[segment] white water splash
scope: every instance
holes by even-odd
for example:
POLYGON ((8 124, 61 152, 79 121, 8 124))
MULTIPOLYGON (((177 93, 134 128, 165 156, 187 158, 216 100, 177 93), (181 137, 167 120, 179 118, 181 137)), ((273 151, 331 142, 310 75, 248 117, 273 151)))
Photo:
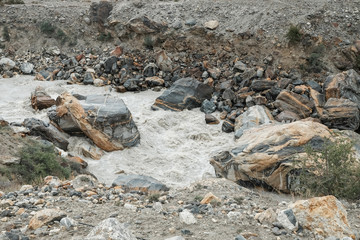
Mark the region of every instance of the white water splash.
POLYGON ((141 135, 141 143, 136 147, 114 152, 107 153, 99 160, 87 159, 89 171, 96 175, 100 181, 110 185, 116 177, 116 173, 122 170, 128 173, 141 174, 151 176, 171 187, 184 187, 200 179, 214 175, 213 167, 209 163, 210 158, 216 153, 225 149, 230 149, 235 146, 234 135, 221 132, 221 125, 205 125, 204 114, 198 108, 190 111, 175 112, 160 110, 155 112, 150 109, 155 100, 161 93, 150 91, 135 93, 128 92, 121 94, 109 91, 109 87, 100 87, 76 85, 66 85, 65 81, 44 82, 31 80, 34 77, 20 76, 12 79, 0 79, 0 88, 3 93, 0 97, 0 116, 10 122, 22 122, 23 118, 33 117, 48 121, 46 115, 46 110, 35 112, 30 105, 30 94, 38 85, 43 86, 50 95, 55 98, 65 91, 84 95, 108 93, 115 97, 122 98, 130 110, 141 135))

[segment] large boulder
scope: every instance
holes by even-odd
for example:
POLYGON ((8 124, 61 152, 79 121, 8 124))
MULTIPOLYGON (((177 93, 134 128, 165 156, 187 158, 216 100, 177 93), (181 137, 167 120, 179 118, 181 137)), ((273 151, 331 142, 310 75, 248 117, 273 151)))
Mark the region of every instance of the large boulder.
POLYGON ((71 127, 67 129, 62 129, 65 131, 70 129, 76 131, 76 128, 79 129, 95 143, 100 148, 106 151, 122 150, 126 147, 131 147, 137 145, 140 140, 140 135, 130 112, 123 101, 120 99, 113 98, 108 96, 96 95, 87 96, 85 100, 80 101, 67 92, 58 97, 57 102, 56 115, 52 114, 48 115, 52 120, 61 127, 62 119, 66 119, 67 125, 71 127))
POLYGON ((131 174, 129 175, 121 175, 116 178, 112 184, 112 186, 119 186, 125 190, 126 191, 141 191, 147 193, 151 193, 164 191, 168 191, 169 189, 168 187, 154 178, 147 176, 131 174))
POLYGON ((134 32, 138 34, 146 34, 157 33, 165 31, 167 29, 167 25, 164 23, 159 23, 154 21, 145 16, 142 17, 134 18, 130 20, 126 23, 126 27, 130 32, 134 32))
POLYGON ((183 78, 178 80, 168 89, 160 96, 156 100, 152 108, 157 107, 167 110, 180 111, 186 109, 192 109, 201 106, 202 102, 206 99, 210 99, 213 91, 211 87, 198 81, 191 78, 183 78))
POLYGON ((355 240, 355 235, 351 228, 347 218, 347 213, 345 208, 342 203, 333 196, 326 196, 322 197, 318 197, 305 200, 300 200, 291 205, 290 206, 297 220, 302 227, 318 236, 320 236, 324 238, 329 237, 333 237, 340 238, 349 237, 355 240))
POLYGON ((323 87, 326 99, 327 100, 331 98, 343 98, 348 99, 357 104, 360 109, 360 75, 354 70, 349 70, 335 75, 328 76, 325 81, 323 87))
POLYGON ((252 128, 260 125, 265 124, 271 123, 274 119, 271 114, 271 113, 266 107, 258 105, 254 105, 256 106, 251 107, 245 112, 239 116, 235 119, 235 128, 234 126, 235 134, 235 138, 240 138, 243 134, 246 129, 252 128))
POLYGON ((314 105, 310 100, 310 99, 302 95, 291 92, 287 90, 283 90, 277 97, 275 102, 274 103, 275 106, 281 111, 287 111, 295 113, 298 116, 302 119, 309 117, 312 112, 313 107, 314 109, 314 105))
POLYGON ((56 209, 44 209, 42 210, 37 212, 31 219, 29 223, 29 229, 34 230, 35 230, 45 225, 54 221, 59 221, 64 217, 66 217, 66 213, 63 211, 56 209))
POLYGON ((64 150, 67 150, 68 144, 69 146, 68 137, 65 133, 59 131, 57 128, 50 124, 46 124, 46 123, 38 119, 32 118, 28 118, 24 120, 23 124, 29 131, 30 135, 36 136, 40 136, 41 138, 53 143, 56 146, 64 150))
POLYGON ((324 124, 330 128, 334 128, 344 130, 356 130, 359 128, 360 120, 358 105, 350 100, 341 98, 340 99, 334 98, 330 98, 324 106, 323 111, 321 115, 321 120, 324 124))
POLYGON ((247 130, 237 141, 237 147, 231 150, 231 153, 227 152, 223 152, 209 161, 214 167, 217 176, 224 177, 241 184, 261 185, 288 193, 294 183, 292 177, 289 173, 294 169, 294 165, 293 160, 302 152, 304 152, 304 146, 307 144, 315 148, 321 147, 325 138, 330 138, 331 134, 328 128, 320 123, 312 121, 302 121, 292 122, 294 123, 265 125, 247 130))
POLYGON ((56 104, 55 100, 53 99, 46 93, 44 88, 40 86, 39 86, 37 87, 36 87, 35 91, 31 93, 31 102, 32 108, 36 110, 40 110, 48 108, 56 104))

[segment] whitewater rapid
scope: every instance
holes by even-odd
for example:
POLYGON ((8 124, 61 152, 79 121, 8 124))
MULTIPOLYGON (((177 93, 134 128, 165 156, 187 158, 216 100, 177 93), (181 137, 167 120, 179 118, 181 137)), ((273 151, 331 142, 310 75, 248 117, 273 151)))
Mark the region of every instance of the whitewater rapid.
POLYGON ((138 93, 127 92, 119 93, 112 91, 109 86, 99 87, 80 85, 67 85, 65 81, 54 81, 50 82, 34 81, 32 76, 18 76, 10 79, 0 79, 0 116, 9 122, 22 122, 25 118, 32 117, 38 118, 48 122, 46 110, 34 111, 30 105, 30 97, 36 86, 42 86, 51 97, 55 98, 65 91, 82 95, 99 94, 109 94, 114 97, 123 99, 132 114, 141 136, 140 144, 136 147, 118 151, 106 153, 100 160, 93 160, 82 156, 89 164, 88 168, 101 182, 110 185, 117 176, 117 172, 122 171, 129 174, 141 174, 151 176, 173 188, 185 187, 194 182, 201 179, 214 176, 214 169, 209 163, 210 158, 218 152, 235 147, 234 135, 221 132, 221 125, 205 125, 204 114, 199 109, 187 110, 181 112, 163 111, 165 110, 152 111, 151 106, 155 100, 162 92, 147 91, 138 93))

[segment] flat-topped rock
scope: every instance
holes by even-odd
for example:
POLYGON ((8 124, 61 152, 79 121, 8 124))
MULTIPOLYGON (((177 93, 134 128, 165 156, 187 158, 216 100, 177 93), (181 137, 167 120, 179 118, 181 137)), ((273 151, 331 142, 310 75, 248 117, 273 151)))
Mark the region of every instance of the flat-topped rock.
POLYGON ((168 191, 169 189, 168 187, 156 179, 149 176, 131 174, 129 175, 121 175, 116 178, 112 184, 112 186, 119 186, 126 190, 127 191, 136 190, 134 191, 151 192, 155 192, 168 191))

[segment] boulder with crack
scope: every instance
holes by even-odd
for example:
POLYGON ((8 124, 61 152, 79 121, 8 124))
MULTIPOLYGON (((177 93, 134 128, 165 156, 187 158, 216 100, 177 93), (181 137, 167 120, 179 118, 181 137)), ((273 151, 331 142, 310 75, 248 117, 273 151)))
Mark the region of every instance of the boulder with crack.
POLYGON ((113 98, 108 96, 96 95, 87 96, 85 100, 80 101, 67 92, 58 97, 57 102, 56 114, 50 114, 49 118, 65 131, 69 131, 70 132, 79 130, 87 136, 100 148, 106 151, 122 150, 126 147, 131 147, 137 145, 140 140, 140 134, 129 110, 121 99, 113 98), (62 128, 64 120, 65 118, 67 123, 65 126, 70 126, 70 129, 62 128))

